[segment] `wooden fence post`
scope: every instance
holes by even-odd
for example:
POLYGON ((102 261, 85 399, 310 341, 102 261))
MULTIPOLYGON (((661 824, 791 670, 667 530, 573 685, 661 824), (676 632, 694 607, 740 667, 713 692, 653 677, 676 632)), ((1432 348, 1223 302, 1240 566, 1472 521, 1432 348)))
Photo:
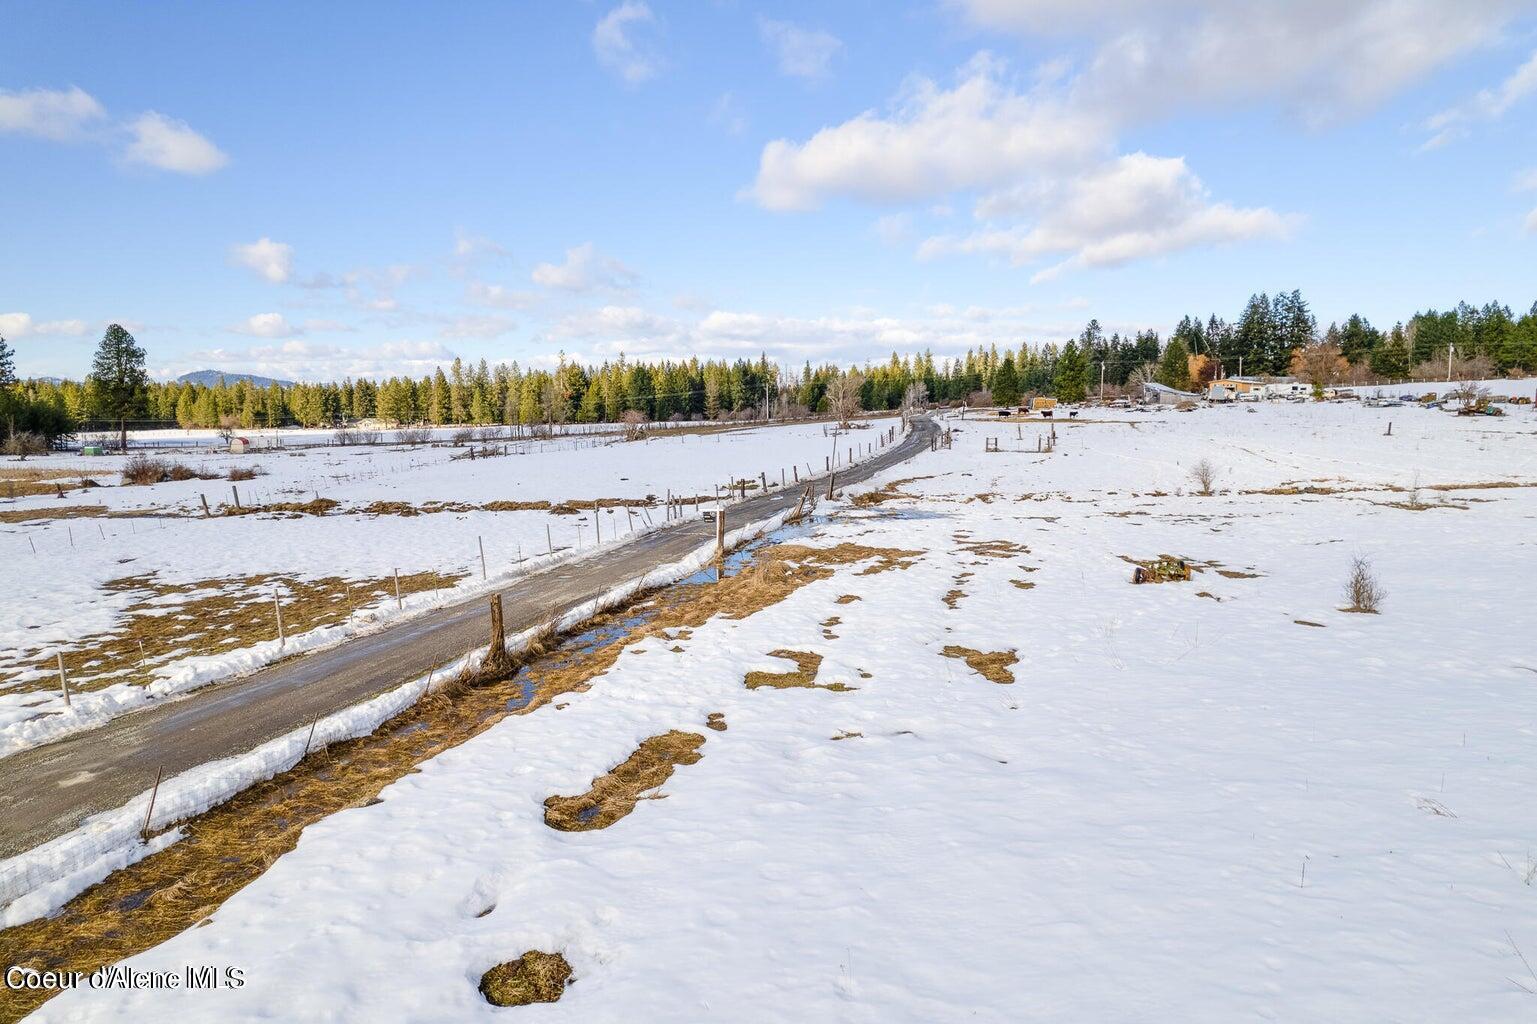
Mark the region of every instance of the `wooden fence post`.
POLYGON ((403 606, 400 589, 399 572, 398 567, 394 569, 394 589, 397 602, 397 609, 403 608, 403 606))
POLYGON ((163 775, 163 766, 157 769, 157 777, 152 790, 143 826, 141 830, 141 838, 144 842, 148 842, 153 811, 160 783, 163 775))
POLYGON ((279 594, 277 589, 274 585, 273 591, 277 628, 280 648, 286 644, 286 640, 281 610, 281 606, 279 594))
POLYGON ((490 602, 490 642, 487 655, 482 667, 483 671, 504 672, 510 665, 511 660, 506 649, 501 594, 491 595, 490 602))
POLYGON ((717 507, 716 512, 716 552, 717 558, 723 558, 725 553, 724 549, 725 533, 725 510, 721 507, 717 507))
POLYGON ((477 543, 482 569, 482 576, 484 582, 487 578, 487 569, 482 537, 477 535, 477 543))
POLYGON ((71 698, 66 671, 62 658, 62 651, 56 651, 59 677, 63 693, 64 701, 67 708, 71 705, 71 698))
POLYGON ((211 513, 207 499, 205 494, 200 494, 200 497, 205 518, 211 517, 211 513))
POLYGON ((237 510, 241 508, 241 505, 238 493, 238 487, 232 483, 232 493, 235 506, 237 510))

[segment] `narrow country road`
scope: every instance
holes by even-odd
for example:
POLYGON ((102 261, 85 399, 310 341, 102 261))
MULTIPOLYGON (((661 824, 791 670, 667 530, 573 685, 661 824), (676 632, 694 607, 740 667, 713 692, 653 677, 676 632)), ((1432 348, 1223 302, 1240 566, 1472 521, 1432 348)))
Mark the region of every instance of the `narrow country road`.
MULTIPOLYGON (((0 759, 0 858, 12 856, 73 829, 85 816, 119 806, 150 787, 162 767, 168 777, 209 761, 239 754, 323 716, 368 699, 462 656, 467 650, 487 643, 487 594, 407 620, 399 626, 208 687, 50 744, 0 759)), ((700 520, 650 534, 580 562, 554 566, 515 580, 501 592, 509 636, 551 620, 660 565, 676 561, 713 540, 714 523, 700 520)), ((837 474, 839 484, 862 481, 927 449, 937 428, 929 419, 917 418, 909 435, 891 448, 837 474)), ((794 486, 757 496, 728 509, 728 530, 770 517, 795 505, 801 491, 794 486)))

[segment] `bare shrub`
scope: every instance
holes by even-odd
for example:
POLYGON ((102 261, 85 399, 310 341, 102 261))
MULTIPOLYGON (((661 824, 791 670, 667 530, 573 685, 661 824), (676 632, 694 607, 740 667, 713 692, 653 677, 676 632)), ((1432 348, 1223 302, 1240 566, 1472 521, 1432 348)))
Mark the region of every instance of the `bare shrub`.
POLYGON ((1356 557, 1352 563, 1351 573, 1344 592, 1349 605, 1344 610, 1350 612, 1376 614, 1382 601, 1387 594, 1374 575, 1369 561, 1363 557, 1356 557))
POLYGON ((626 441, 633 441, 641 439, 645 436, 645 425, 648 421, 644 413, 638 410, 630 409, 623 413, 620 421, 624 429, 624 436, 626 441))
POLYGON ((1198 493, 1204 496, 1211 496, 1214 492, 1214 485, 1220 473, 1217 468, 1208 458, 1202 458, 1193 465, 1189 472, 1190 479, 1198 486, 1198 493))
POLYGON ((470 445, 474 439, 475 431, 470 428, 461 428, 454 431, 451 436, 451 440, 454 445, 463 446, 470 445))
POLYGON ((478 436, 481 441, 487 441, 500 440, 504 435, 504 427, 494 426, 485 426, 479 429, 478 436))
POLYGON ((424 428, 406 428, 398 431, 396 437, 397 442, 406 445, 418 445, 428 443, 430 439, 430 432, 424 428))
POLYGON ((9 456, 15 456, 23 460, 29 455, 44 455, 50 450, 47 438, 40 434, 26 431, 17 431, 8 435, 0 447, 0 451, 9 456))
POLYGON ((163 479, 174 481, 184 481, 194 479, 216 479, 219 474, 203 471, 179 462, 163 463, 165 474, 163 479))
POLYGON ((348 446, 358 443, 358 435, 352 430, 345 428, 339 428, 333 432, 333 440, 339 446, 348 446))
POLYGON ((130 457, 123 466, 121 480, 123 485, 149 485, 158 483, 167 478, 167 468, 164 461, 140 454, 130 457))
POLYGON ((1448 392, 1447 398, 1455 404, 1458 411, 1472 412, 1481 410, 1489 404, 1489 389, 1467 380, 1448 392))
POLYGON ((228 470, 227 479, 231 481, 244 481, 251 480, 260 475, 264 475, 265 471, 260 466, 246 466, 244 467, 232 467, 228 470))
POLYGON ((363 445, 374 445, 380 443, 382 436, 380 431, 376 430, 360 430, 356 432, 357 439, 357 443, 363 445))

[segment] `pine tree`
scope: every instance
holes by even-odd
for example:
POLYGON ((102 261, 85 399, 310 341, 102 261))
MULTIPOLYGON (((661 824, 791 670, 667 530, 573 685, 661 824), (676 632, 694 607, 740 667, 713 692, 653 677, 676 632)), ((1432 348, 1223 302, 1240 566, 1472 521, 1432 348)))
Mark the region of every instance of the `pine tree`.
POLYGON ((1007 407, 1017 405, 1020 394, 1018 377, 1013 354, 1004 355, 1001 363, 992 375, 991 389, 994 405, 1007 407))
POLYGON ((1174 389, 1183 391, 1189 388, 1189 355, 1181 340, 1172 337, 1165 349, 1164 354, 1156 375, 1157 382, 1174 389))
POLYGON ((90 379, 94 412, 102 418, 119 421, 120 449, 127 451, 126 420, 139 414, 143 406, 144 394, 148 381, 145 365, 146 354, 128 331, 114 322, 107 329, 94 357, 90 379))
POLYGON ((4 336, 0 336, 0 388, 7 388, 17 383, 14 360, 14 351, 7 342, 4 336))
POLYGON ((1076 341, 1069 341, 1058 358, 1053 379, 1053 387, 1057 398, 1062 402, 1071 403, 1081 402, 1086 396, 1089 371, 1088 361, 1076 341))

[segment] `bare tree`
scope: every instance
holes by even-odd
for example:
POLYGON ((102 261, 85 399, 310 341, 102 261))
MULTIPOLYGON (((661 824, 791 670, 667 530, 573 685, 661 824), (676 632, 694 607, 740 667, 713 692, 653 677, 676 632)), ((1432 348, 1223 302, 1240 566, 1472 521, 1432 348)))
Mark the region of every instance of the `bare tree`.
POLYGON ((648 421, 644 413, 638 410, 631 409, 625 411, 621 417, 621 422, 624 428, 624 436, 626 441, 633 441, 642 439, 645 435, 645 425, 648 421))
POLYGON ((1351 572, 1346 585, 1345 596, 1349 604, 1344 610, 1350 612, 1376 614, 1386 593, 1374 575, 1369 561, 1363 557, 1357 557, 1353 560, 1351 572))
POLYGON ((853 416, 860 411, 860 393, 863 383, 863 376, 856 370, 851 370, 830 380, 827 389, 827 397, 830 411, 838 417, 840 427, 850 427, 853 416))
POLYGON ((1349 363, 1344 357, 1339 346, 1328 342, 1319 342, 1299 348, 1292 357, 1291 373, 1312 386, 1315 398, 1321 398, 1325 388, 1341 382, 1349 371, 1349 363))
POLYGON ((1199 489, 1198 493, 1204 496, 1209 496, 1213 494, 1214 485, 1219 475, 1219 470, 1208 458, 1202 458, 1193 465, 1189 472, 1189 476, 1199 489))
POLYGON ((1488 405, 1489 393, 1488 389, 1470 381, 1465 381, 1447 393, 1447 398, 1457 404, 1457 412, 1472 412, 1481 410, 1488 405))

